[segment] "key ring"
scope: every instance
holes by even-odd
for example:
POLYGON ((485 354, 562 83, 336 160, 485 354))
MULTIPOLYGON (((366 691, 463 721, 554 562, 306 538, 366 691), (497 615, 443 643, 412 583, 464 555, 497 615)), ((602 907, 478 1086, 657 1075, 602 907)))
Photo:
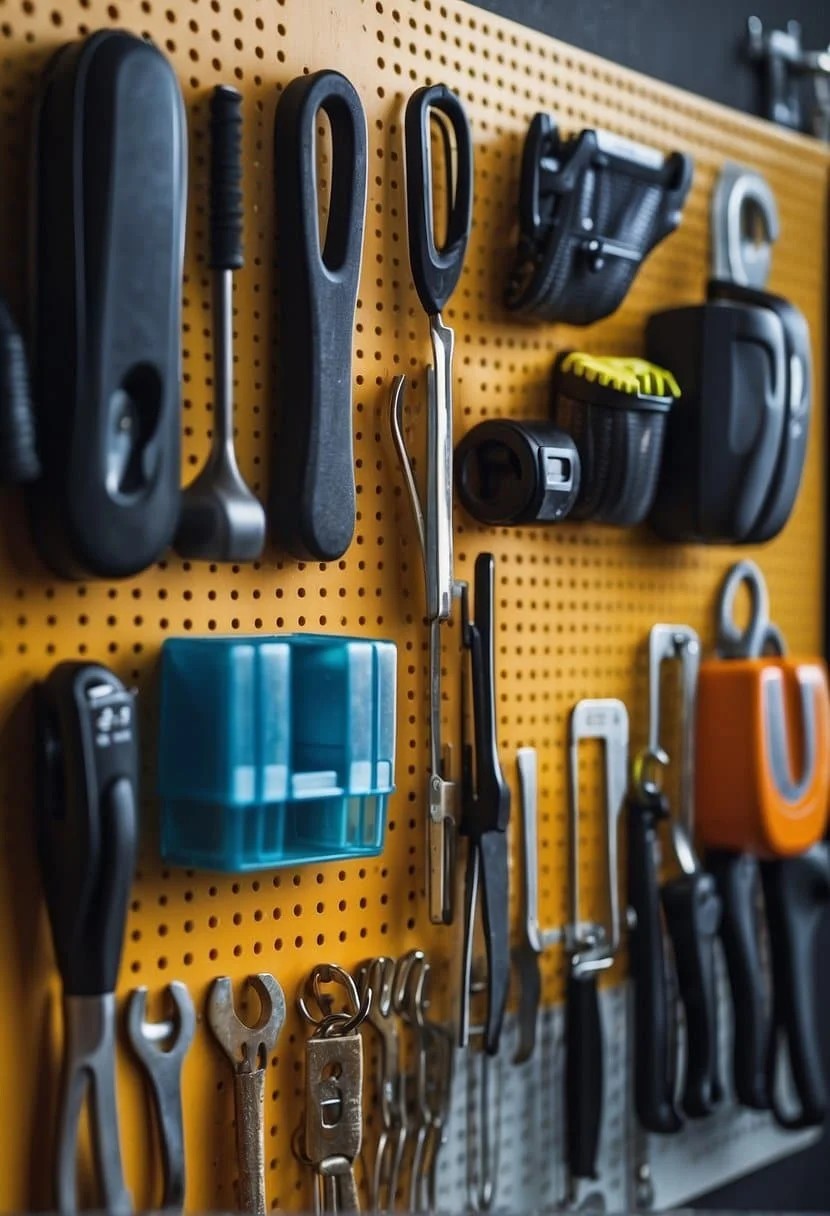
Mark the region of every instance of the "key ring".
POLYGON ((632 778, 633 784, 639 796, 646 799, 658 797, 662 792, 662 772, 670 763, 669 757, 663 748, 644 747, 636 754, 632 766, 632 778))
POLYGON ((305 980, 297 996, 297 1007, 304 1020, 315 1028, 313 1037, 324 1038, 353 1034, 368 1016, 374 994, 368 985, 361 996, 351 975, 343 968, 336 964, 324 963, 315 966, 305 980), (321 991, 321 984, 337 983, 346 990, 347 1001, 352 1010, 332 1010, 333 997, 321 991), (308 1002, 313 998, 320 1015, 313 1014, 308 1002))

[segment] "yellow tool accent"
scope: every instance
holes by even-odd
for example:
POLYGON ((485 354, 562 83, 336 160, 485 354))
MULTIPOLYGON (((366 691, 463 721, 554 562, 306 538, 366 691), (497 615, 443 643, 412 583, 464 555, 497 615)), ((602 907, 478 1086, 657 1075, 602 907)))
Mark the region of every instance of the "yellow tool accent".
POLYGON ((671 372, 641 358, 626 356, 593 355, 574 351, 565 356, 561 365, 562 370, 627 394, 637 396, 642 395, 679 398, 681 394, 679 385, 671 372))

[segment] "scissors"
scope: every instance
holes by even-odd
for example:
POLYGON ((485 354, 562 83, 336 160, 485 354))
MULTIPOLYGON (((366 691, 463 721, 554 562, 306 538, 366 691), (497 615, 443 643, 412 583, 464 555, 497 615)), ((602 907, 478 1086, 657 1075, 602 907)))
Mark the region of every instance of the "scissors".
POLYGON ((763 574, 758 566, 750 559, 742 559, 729 569, 719 592, 717 604, 717 654, 723 658, 749 658, 767 655, 785 655, 786 644, 780 629, 769 619, 769 597, 763 574), (742 629, 736 624, 734 617, 735 600, 740 587, 745 584, 750 596, 750 617, 747 625, 742 629))
POLYGON ((426 593, 426 615, 429 622, 430 771, 428 786, 428 892, 432 923, 451 923, 455 837, 455 783, 446 778, 441 746, 441 623, 450 619, 453 598, 459 593, 453 575, 452 500, 453 415, 452 390, 453 330, 443 323, 441 313, 459 282, 471 226, 473 169, 472 144, 468 121, 460 100, 445 85, 419 88, 407 102, 404 122, 408 243, 411 273, 420 302, 428 317, 434 363, 427 368, 427 473, 424 499, 419 494, 403 430, 404 375, 394 378, 390 400, 392 434, 411 503, 423 559, 426 593), (431 122, 437 121, 444 157, 448 200, 446 233, 442 244, 436 244, 431 146, 431 122))

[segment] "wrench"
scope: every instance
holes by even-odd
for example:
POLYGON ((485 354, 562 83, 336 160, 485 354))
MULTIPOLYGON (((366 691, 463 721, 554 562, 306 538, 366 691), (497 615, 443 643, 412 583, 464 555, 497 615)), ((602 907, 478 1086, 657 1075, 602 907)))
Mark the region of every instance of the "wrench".
POLYGON ((185 1191, 185 1164, 181 1086, 181 1071, 184 1058, 193 1038, 195 1027, 194 1006, 187 988, 182 982, 175 981, 167 985, 165 991, 175 1010, 172 1018, 156 1023, 146 1022, 147 987, 140 987, 132 991, 127 1000, 125 1021, 127 1036, 134 1053, 144 1069, 150 1088, 159 1131, 164 1179, 161 1208, 169 1210, 183 1211, 185 1191))
POLYGON ((274 977, 265 972, 247 977, 249 986, 255 990, 260 1000, 260 1015, 253 1027, 246 1026, 235 1013, 230 977, 220 977, 214 980, 208 994, 206 1016, 212 1032, 233 1066, 237 1154, 239 1169, 239 1211, 264 1216, 267 1210, 265 1184, 264 1121, 265 1067, 285 1021, 285 1001, 282 989, 274 977))

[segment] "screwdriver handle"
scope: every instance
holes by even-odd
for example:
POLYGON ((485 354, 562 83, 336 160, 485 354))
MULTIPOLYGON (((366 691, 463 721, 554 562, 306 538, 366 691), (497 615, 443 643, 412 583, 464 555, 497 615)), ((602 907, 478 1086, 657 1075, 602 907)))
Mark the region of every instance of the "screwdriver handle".
POLYGON ((242 130, 241 95, 237 89, 221 84, 214 89, 210 104, 211 161, 210 182, 210 220, 211 268, 221 270, 234 270, 243 267, 242 233, 243 229, 242 173, 242 153, 241 146, 242 130))
POLYGON ((595 1179, 603 1096, 603 1042, 596 973, 579 974, 571 971, 568 978, 566 998, 566 1061, 567 1163, 572 1179, 595 1179))

